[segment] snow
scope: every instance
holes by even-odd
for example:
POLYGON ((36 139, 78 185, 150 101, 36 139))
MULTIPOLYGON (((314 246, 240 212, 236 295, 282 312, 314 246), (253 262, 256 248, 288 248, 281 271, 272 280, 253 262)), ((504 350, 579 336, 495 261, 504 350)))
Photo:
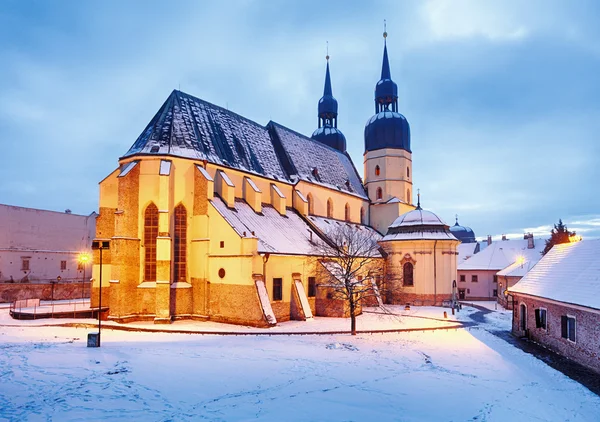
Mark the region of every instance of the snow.
POLYGON ((509 290, 516 293, 522 293, 567 303, 575 304, 600 310, 600 239, 596 239, 558 245, 554 246, 533 268, 530 272, 509 290))
POLYGON ((415 209, 399 216, 389 227, 394 227, 419 225, 437 225, 444 226, 445 224, 437 215, 432 212, 425 210, 419 209, 415 209))
POLYGON ((262 309, 267 322, 270 324, 276 324, 277 322, 276 318, 272 309, 266 286, 263 280, 257 280, 255 281, 257 288, 258 294, 262 309))
POLYGON ((494 242, 470 258, 464 261, 459 263, 458 270, 501 270, 516 262, 520 257, 527 262, 537 262, 541 257, 541 252, 544 247, 544 240, 539 238, 534 240, 534 248, 528 249, 528 239, 505 240, 494 242))
MULTIPOLYGON (((200 336, 165 333, 143 333, 102 330, 102 348, 86 348, 87 328, 27 327, 0 327, 0 375, 0 416, 10 420, 139 420, 277 420, 296 421, 319 420, 486 421, 598 421, 600 398, 534 357, 519 350, 482 328, 368 335, 270 336, 200 336)), ((442 308, 414 308, 414 313, 422 316, 441 313, 442 308)), ((476 310, 464 307, 458 318, 465 319, 476 310)), ((505 326, 505 322, 492 320, 489 326, 505 326)), ((359 316, 359 325, 373 314, 359 316)), ((304 325, 316 326, 320 321, 316 320, 304 325)), ((507 313, 493 312, 501 317, 507 313)))
POLYGON ((474 252, 478 244, 478 243, 474 242, 472 243, 462 243, 457 246, 458 257, 457 258, 459 263, 463 262, 464 261, 474 255, 474 252))

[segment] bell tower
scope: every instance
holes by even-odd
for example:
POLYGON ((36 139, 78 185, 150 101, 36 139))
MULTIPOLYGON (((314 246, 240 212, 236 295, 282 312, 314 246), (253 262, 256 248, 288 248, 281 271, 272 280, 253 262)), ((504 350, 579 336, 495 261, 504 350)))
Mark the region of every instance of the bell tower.
POLYGON ((410 147, 410 127, 406 118, 398 112, 398 91, 397 84, 392 80, 387 49, 387 32, 384 32, 384 47, 381 77, 375 88, 375 114, 368 121, 365 127, 364 138, 365 142, 364 163, 364 183, 367 188, 369 198, 371 202, 371 222, 376 229, 383 233, 387 232, 387 226, 392 223, 397 216, 413 209, 412 154, 410 147))

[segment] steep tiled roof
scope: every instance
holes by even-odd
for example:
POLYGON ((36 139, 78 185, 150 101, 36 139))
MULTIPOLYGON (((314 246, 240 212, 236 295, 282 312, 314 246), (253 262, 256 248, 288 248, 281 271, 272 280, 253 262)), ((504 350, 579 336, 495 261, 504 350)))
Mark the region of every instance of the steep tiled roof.
POLYGON ((600 239, 556 245, 516 284, 508 290, 512 292, 522 293, 567 303, 574 304, 596 309, 600 309, 600 239))
POLYGON ((179 91, 175 89, 124 157, 142 154, 172 155, 187 158, 206 160, 212 163, 247 171, 274 179, 292 181, 299 178, 356 194, 366 198, 365 192, 359 176, 348 155, 295 132, 272 121, 266 127, 225 109, 179 91))
POLYGON ((357 172, 351 160, 347 154, 325 145, 274 122, 270 122, 268 126, 273 137, 275 144, 280 146, 279 150, 284 154, 283 163, 289 162, 289 170, 290 175, 297 175, 299 178, 356 194, 366 198, 365 191, 357 172))

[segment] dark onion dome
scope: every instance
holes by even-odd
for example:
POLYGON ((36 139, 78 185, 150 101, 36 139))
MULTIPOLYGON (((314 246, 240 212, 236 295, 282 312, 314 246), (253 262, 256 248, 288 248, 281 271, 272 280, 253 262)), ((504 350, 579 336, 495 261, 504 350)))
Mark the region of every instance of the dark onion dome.
POLYGON ((370 118, 365 127, 364 135, 365 139, 365 151, 371 151, 386 148, 393 148, 402 149, 411 152, 410 145, 410 129, 409 124, 405 117, 401 114, 393 111, 386 110, 376 114, 370 118))
POLYGON ((456 222, 454 226, 450 227, 450 230, 455 237, 463 243, 477 243, 476 238, 474 233, 472 229, 468 227, 459 225, 458 221, 458 217, 456 217, 456 222))
POLYGON ((321 143, 343 152, 346 151, 346 138, 340 130, 335 127, 323 126, 314 131, 311 138, 320 142, 321 143))
MULTIPOLYGON (((369 151, 386 148, 392 148, 403 149, 411 153, 410 144, 410 129, 408 121, 403 115, 398 112, 398 90, 397 85, 391 78, 391 74, 386 43, 384 43, 384 51, 381 78, 378 82, 375 89, 375 102, 376 114, 370 118, 365 127, 364 137, 365 139, 365 151, 369 151)), ((384 37, 387 37, 387 33, 384 33, 384 37)))
POLYGON ((346 152, 346 140, 343 134, 337 127, 338 104, 332 93, 331 81, 329 67, 329 56, 327 56, 326 76, 325 81, 324 92, 318 104, 318 111, 319 125, 318 129, 313 132, 311 138, 319 142, 342 152, 346 152))

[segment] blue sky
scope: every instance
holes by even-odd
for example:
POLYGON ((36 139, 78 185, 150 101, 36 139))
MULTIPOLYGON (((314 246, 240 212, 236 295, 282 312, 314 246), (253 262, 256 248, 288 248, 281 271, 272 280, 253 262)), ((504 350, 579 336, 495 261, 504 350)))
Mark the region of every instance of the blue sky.
POLYGON ((388 19, 388 45, 392 74, 399 87, 399 109, 411 123, 415 189, 420 187, 423 206, 436 212, 451 225, 457 212, 461 223, 472 227, 479 237, 504 233, 517 235, 530 230, 544 234, 560 218, 586 238, 600 236, 600 30, 600 5, 593 1, 503 1, 463 0, 340 2, 308 1, 235 1, 221 2, 183 1, 4 1, 0 3, 0 139, 4 161, 0 169, 0 203, 88 214, 98 207, 98 183, 116 167, 118 157, 127 151, 173 89, 177 88, 264 124, 272 119, 309 136, 317 126, 317 102, 322 93, 325 67, 325 41, 329 41, 333 92, 339 103, 339 127, 346 136, 350 155, 361 173, 364 124, 374 112, 373 91, 381 69, 383 19, 388 19))

